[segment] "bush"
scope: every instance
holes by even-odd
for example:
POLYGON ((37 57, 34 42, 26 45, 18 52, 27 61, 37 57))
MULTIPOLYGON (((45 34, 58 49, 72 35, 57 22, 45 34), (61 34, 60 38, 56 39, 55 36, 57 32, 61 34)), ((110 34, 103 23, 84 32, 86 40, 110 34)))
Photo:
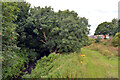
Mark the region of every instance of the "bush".
POLYGON ((93 38, 89 38, 88 45, 89 45, 95 42, 95 39, 93 38))
MULTIPOLYGON (((45 56, 41 58, 41 59, 37 61, 36 66, 34 70, 32 70, 31 75, 31 79, 32 77, 35 78, 40 78, 44 76, 44 77, 48 75, 48 73, 52 72, 51 71, 51 68, 55 67, 57 67, 57 65, 55 65, 54 60, 58 58, 59 56, 59 54, 56 54, 52 53, 47 57, 45 56)), ((55 68, 55 69, 56 69, 57 68, 55 68)))
POLYGON ((34 51, 36 50, 32 49, 25 48, 21 50, 24 51, 24 54, 27 55, 27 56, 29 60, 30 61, 34 61, 36 59, 38 59, 36 58, 40 55, 36 52, 34 51))
POLYGON ((27 62, 29 62, 27 57, 23 51, 18 51, 20 50, 16 51, 18 50, 14 51, 6 50, 8 51, 3 51, 3 58, 2 67, 3 79, 7 79, 6 80, 13 78, 17 78, 22 75, 20 74, 23 74, 23 71, 26 69, 24 65, 27 64, 29 63, 27 62))
POLYGON ((95 43, 96 43, 100 42, 101 38, 100 36, 97 36, 97 39, 95 39, 95 43))
POLYGON ((16 33, 16 28, 19 26, 15 24, 14 21, 15 21, 17 17, 16 15, 18 11, 19 13, 19 8, 17 7, 17 3, 9 3, 3 2, 2 5, 3 10, 2 11, 2 54, 3 52, 2 57, 2 75, 3 73, 2 77, 3 79, 8 80, 11 78, 16 78, 22 74, 22 70, 25 70, 24 64, 27 63, 28 63, 28 59, 26 55, 25 56, 25 52, 21 51, 16 45, 17 42, 16 42, 18 35, 17 31, 16 33))
POLYGON ((104 45, 107 45, 107 42, 103 42, 104 45))
POLYGON ((112 45, 115 47, 120 46, 120 32, 116 33, 117 34, 113 37, 112 41, 112 45))

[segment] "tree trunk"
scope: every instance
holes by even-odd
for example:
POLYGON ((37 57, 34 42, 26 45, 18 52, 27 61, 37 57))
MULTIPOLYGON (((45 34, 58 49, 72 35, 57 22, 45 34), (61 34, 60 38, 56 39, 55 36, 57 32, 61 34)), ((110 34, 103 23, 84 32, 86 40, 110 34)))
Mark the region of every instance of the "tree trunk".
POLYGON ((55 51, 53 52, 57 53, 58 48, 56 47, 55 51))
POLYGON ((106 39, 106 34, 105 36, 104 34, 105 38, 103 39, 106 39))

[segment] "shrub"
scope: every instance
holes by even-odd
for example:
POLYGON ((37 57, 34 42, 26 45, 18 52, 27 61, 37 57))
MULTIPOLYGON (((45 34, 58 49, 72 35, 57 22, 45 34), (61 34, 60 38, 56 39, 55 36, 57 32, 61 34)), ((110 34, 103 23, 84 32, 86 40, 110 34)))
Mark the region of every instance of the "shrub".
POLYGON ((3 79, 7 79, 5 80, 12 78, 16 78, 22 75, 19 74, 23 74, 22 70, 23 71, 26 69, 24 65, 26 64, 24 63, 28 64, 28 59, 26 55, 23 54, 26 54, 22 51, 14 51, 6 50, 8 51, 3 51, 3 58, 2 67, 3 79))
POLYGON ((95 39, 93 38, 89 38, 88 45, 89 45, 95 42, 95 39))
POLYGON ((22 70, 25 70, 24 64, 27 63, 28 63, 28 59, 24 52, 19 49, 20 48, 16 46, 16 43, 18 42, 16 42, 18 34, 16 31, 16 28, 19 26, 15 24, 14 21, 15 21, 17 17, 16 15, 18 11, 19 13, 19 8, 17 7, 17 3, 9 3, 3 2, 2 5, 3 10, 2 11, 2 54, 3 52, 2 57, 2 74, 3 72, 2 78, 6 80, 9 80, 11 78, 17 78, 22 72, 22 70))
POLYGON ((104 45, 107 45, 107 42, 103 42, 104 45))
MULTIPOLYGON (((56 67, 58 66, 54 64, 56 63, 52 62, 59 57, 59 54, 56 54, 52 53, 47 57, 45 56, 41 58, 41 59, 37 61, 36 66, 34 70, 32 70, 31 75, 31 79, 32 77, 35 78, 39 78, 47 76, 49 72, 50 73, 51 72, 51 68, 55 67, 56 67)), ((55 68, 55 69, 56 69, 57 68, 55 68)))
POLYGON ((101 40, 100 36, 97 36, 97 39, 95 39, 95 43, 101 42, 99 41, 101 40))
POLYGON ((117 34, 113 37, 112 41, 112 45, 115 47, 120 46, 120 32, 116 33, 117 34))
POLYGON ((21 50, 24 51, 24 54, 27 55, 27 56, 29 60, 30 61, 34 61, 36 59, 38 59, 36 58, 40 55, 36 52, 34 51, 36 50, 32 49, 25 48, 21 50))

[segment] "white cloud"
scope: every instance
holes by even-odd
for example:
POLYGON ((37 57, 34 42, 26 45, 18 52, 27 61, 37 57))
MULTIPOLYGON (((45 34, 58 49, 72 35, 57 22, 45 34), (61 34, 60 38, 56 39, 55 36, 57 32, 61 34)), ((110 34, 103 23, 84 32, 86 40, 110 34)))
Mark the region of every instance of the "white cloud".
POLYGON ((69 9, 70 11, 73 10, 78 13, 79 16, 82 17, 87 17, 85 18, 89 19, 89 23, 91 26, 91 30, 92 28, 91 32, 90 30, 91 34, 94 34, 95 29, 97 26, 99 24, 105 21, 106 21, 110 22, 113 18, 117 18, 118 16, 118 4, 119 0, 25 0, 30 3, 31 3, 32 7, 35 6, 45 7, 46 6, 50 6, 56 11, 60 10, 64 10, 69 9))

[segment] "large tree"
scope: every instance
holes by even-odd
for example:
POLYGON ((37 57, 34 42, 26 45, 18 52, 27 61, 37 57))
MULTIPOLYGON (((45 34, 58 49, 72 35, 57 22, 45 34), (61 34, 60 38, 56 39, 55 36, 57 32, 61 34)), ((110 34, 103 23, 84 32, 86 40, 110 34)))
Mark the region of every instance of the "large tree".
POLYGON ((98 26, 95 31, 95 34, 93 35, 98 35, 103 34, 105 37, 105 39, 107 34, 112 35, 114 36, 117 32, 118 28, 118 20, 117 19, 113 19, 112 22, 104 22, 98 25, 98 26))
POLYGON ((24 26, 24 30, 21 34, 21 39, 20 43, 22 43, 25 45, 19 45, 22 46, 28 47, 35 50, 40 52, 42 51, 43 53, 46 49, 50 51, 48 52, 73 52, 79 50, 85 43, 88 38, 87 35, 89 33, 88 26, 89 26, 88 21, 85 17, 81 18, 78 17, 77 13, 76 13, 73 11, 66 10, 64 11, 54 12, 52 8, 50 7, 41 8, 39 7, 35 7, 30 10, 30 16, 27 18, 26 23, 24 26))

